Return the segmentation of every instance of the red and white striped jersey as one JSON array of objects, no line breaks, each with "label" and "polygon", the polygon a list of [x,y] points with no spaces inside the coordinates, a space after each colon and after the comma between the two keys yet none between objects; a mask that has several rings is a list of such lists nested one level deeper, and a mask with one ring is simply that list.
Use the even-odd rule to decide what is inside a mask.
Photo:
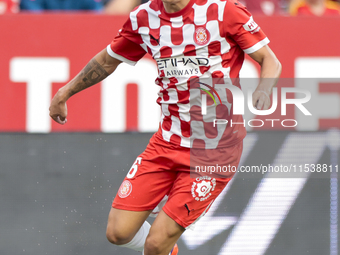
[{"label": "red and white striped jersey", "polygon": [[19,11],[19,0],[0,0],[0,14],[9,13],[18,13]]},{"label": "red and white striped jersey", "polygon": [[[244,53],[252,53],[266,45],[269,41],[246,8],[235,0],[191,0],[185,8],[175,13],[166,13],[161,0],[153,0],[141,5],[131,12],[129,18],[107,49],[110,55],[120,60],[133,65],[148,52],[158,64],[158,76],[155,83],[160,86],[159,96],[157,101],[161,108],[162,114],[159,131],[155,135],[159,138],[175,145],[192,148],[204,148],[208,149],[231,146],[242,140],[246,133],[242,116],[232,114],[233,104],[233,98],[230,90],[218,84],[232,84],[240,88],[237,82],[232,83],[232,78],[238,78],[240,70],[244,60]],[[225,125],[215,125],[215,119],[225,119]],[[231,125],[231,121],[239,124]]]}]

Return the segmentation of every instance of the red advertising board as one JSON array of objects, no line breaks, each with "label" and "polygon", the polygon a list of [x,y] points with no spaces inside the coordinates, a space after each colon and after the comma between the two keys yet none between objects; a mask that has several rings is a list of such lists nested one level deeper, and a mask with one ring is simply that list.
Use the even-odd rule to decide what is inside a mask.
[{"label": "red advertising board", "polygon": [[[155,63],[149,58],[144,59],[134,67],[121,65],[116,73],[100,84],[74,96],[68,103],[69,112],[67,125],[61,126],[51,122],[48,116],[48,106],[52,96],[58,89],[78,73],[93,56],[108,45],[116,34],[125,20],[126,16],[113,16],[93,14],[21,14],[0,16],[0,125],[0,132],[40,132],[44,133],[58,131],[66,132],[71,131],[119,132],[130,131],[154,131],[158,128],[159,108],[155,101],[157,96],[157,86],[153,83],[157,73]],[[301,110],[288,106],[284,119],[296,119],[300,124],[295,127],[287,127],[281,123],[283,118],[280,111],[276,111],[270,116],[252,116],[251,120],[262,120],[264,124],[261,128],[308,130],[317,130],[340,126],[340,34],[334,31],[340,26],[340,17],[315,18],[311,17],[261,17],[254,17],[271,41],[270,46],[283,65],[282,79],[278,87],[278,98],[282,87],[294,87],[302,89],[310,88],[314,102],[311,108],[312,116],[301,116]],[[259,77],[259,67],[247,58],[244,71],[250,77]],[[261,123],[252,121],[248,130]],[[273,121],[266,121],[267,118],[280,120],[276,126]],[[313,78],[311,82],[301,82],[302,78]]]}]

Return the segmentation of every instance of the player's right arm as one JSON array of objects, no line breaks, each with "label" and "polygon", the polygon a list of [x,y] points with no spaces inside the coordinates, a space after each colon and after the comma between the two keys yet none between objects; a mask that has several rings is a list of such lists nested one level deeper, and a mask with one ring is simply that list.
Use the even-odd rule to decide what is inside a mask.
[{"label": "player's right arm", "polygon": [[98,83],[114,72],[117,67],[122,61],[112,57],[108,54],[106,49],[104,49],[91,59],[81,72],[76,75],[73,79],[64,86],[60,88],[53,98],[49,109],[50,113],[50,117],[55,121],[60,124],[65,124],[67,120],[67,110],[66,101],[72,96],[77,93]]}]

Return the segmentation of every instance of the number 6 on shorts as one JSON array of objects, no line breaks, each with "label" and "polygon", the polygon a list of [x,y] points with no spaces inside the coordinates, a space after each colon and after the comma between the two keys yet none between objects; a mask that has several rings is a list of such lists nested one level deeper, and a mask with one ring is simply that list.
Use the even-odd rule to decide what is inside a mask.
[{"label": "number 6 on shorts", "polygon": [[127,179],[128,178],[130,179],[134,177],[138,169],[138,167],[141,163],[142,159],[141,157],[137,157],[135,161],[129,171],[127,175]]}]

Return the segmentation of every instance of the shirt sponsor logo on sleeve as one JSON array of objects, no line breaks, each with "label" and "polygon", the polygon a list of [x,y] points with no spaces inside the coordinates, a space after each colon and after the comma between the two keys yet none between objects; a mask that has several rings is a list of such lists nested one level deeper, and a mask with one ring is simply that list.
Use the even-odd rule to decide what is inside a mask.
[{"label": "shirt sponsor logo on sleeve", "polygon": [[248,31],[252,34],[253,34],[259,31],[260,29],[260,28],[256,22],[254,21],[252,16],[251,16],[247,23],[243,25],[243,28],[247,31]]}]

